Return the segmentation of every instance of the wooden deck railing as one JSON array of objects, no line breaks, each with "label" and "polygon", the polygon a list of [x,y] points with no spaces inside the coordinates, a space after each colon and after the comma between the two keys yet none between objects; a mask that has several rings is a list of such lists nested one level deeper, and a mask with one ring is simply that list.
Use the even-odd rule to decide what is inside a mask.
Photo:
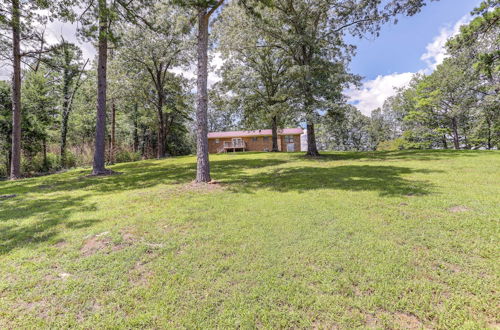
[{"label": "wooden deck railing", "polygon": [[225,141],[224,143],[224,147],[225,149],[242,148],[246,148],[246,143],[243,141],[229,142],[231,141]]}]

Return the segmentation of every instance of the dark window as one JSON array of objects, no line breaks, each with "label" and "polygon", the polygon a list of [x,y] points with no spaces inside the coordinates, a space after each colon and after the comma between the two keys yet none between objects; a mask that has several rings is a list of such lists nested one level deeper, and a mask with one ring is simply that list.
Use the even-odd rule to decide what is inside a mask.
[{"label": "dark window", "polygon": [[255,142],[258,140],[258,137],[252,137],[252,141]]},{"label": "dark window", "polygon": [[269,141],[269,137],[268,136],[264,136],[266,137],[263,137],[264,142],[265,141]]},{"label": "dark window", "polygon": [[285,143],[294,143],[294,140],[293,136],[285,136]]}]

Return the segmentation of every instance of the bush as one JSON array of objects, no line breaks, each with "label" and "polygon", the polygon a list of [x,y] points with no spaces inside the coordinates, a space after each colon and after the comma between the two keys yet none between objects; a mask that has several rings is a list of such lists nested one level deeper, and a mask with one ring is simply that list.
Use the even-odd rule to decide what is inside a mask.
[{"label": "bush", "polygon": [[61,167],[64,168],[72,168],[77,166],[77,158],[75,154],[69,151],[66,151],[65,153],[64,162],[61,158]]},{"label": "bush", "polygon": [[43,155],[40,153],[30,159],[25,157],[22,158],[21,168],[23,173],[28,174],[32,174],[52,172],[61,169],[60,163],[60,159],[58,155],[51,153],[47,153],[47,158],[45,162]]},{"label": "bush", "polygon": [[132,162],[141,160],[141,155],[137,152],[128,151],[124,150],[119,150],[121,151],[116,152],[115,159],[116,163]]},{"label": "bush", "polygon": [[405,148],[406,141],[402,138],[398,138],[396,139],[387,141],[383,141],[378,144],[376,150],[379,151],[393,151],[406,149]]}]

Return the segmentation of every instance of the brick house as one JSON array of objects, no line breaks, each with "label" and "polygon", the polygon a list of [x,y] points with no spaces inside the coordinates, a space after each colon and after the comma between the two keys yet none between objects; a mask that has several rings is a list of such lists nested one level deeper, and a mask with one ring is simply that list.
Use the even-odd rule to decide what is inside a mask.
[{"label": "brick house", "polygon": [[[214,132],[208,133],[208,137],[209,153],[233,152],[240,151],[272,151],[272,129],[262,129],[264,130],[243,131],[221,132]],[[286,128],[284,129],[278,130],[278,147],[280,151],[294,152],[295,151],[301,151],[301,144],[300,137],[303,133],[302,128]]]}]

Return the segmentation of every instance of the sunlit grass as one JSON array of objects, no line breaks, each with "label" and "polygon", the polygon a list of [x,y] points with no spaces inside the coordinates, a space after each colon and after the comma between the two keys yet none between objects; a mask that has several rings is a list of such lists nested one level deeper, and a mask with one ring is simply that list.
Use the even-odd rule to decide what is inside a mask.
[{"label": "sunlit grass", "polygon": [[213,177],[220,185],[195,186],[190,183],[195,173],[195,157],[187,157],[122,164],[111,167],[121,175],[87,178],[88,169],[78,169],[55,175],[11,182],[0,182],[0,195],[17,194],[14,198],[0,199],[0,328],[78,327],[87,328],[129,328],[133,327],[170,328],[256,327],[275,328],[291,327],[344,328],[362,327],[417,328],[481,328],[498,326],[499,277],[500,153],[473,151],[417,151],[374,153],[330,153],[319,159],[308,159],[299,154],[248,153],[211,156]]}]

